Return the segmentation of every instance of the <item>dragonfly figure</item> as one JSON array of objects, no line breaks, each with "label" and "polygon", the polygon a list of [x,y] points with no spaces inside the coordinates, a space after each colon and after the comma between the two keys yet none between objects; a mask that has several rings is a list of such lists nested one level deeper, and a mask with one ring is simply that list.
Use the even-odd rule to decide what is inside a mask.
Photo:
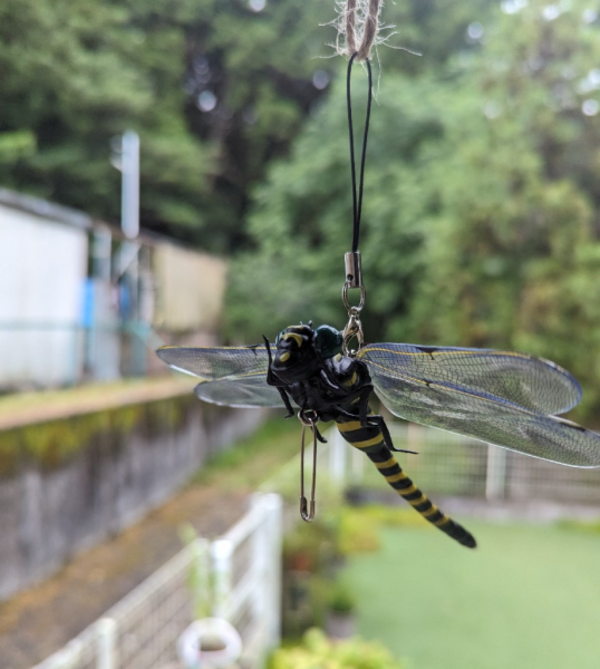
[{"label": "dragonfly figure", "polygon": [[[439,510],[406,475],[392,454],[395,449],[383,417],[372,412],[368,402],[373,391],[392,414],[415,423],[443,429],[525,454],[576,467],[600,467],[600,435],[558,416],[574,407],[581,399],[582,390],[574,377],[550,361],[514,352],[482,349],[425,346],[397,343],[366,344],[353,353],[345,348],[343,334],[327,324],[314,328],[311,323],[291,326],[280,332],[272,346],[267,339],[258,346],[201,348],[163,347],[156,353],[173,368],[200,378],[194,393],[205,402],[235,407],[286,407],[290,416],[297,410],[300,420],[322,441],[316,423],[333,420],[344,439],[367,455],[394,490],[425,518],[461,544],[473,548],[477,542],[467,530]],[[314,514],[314,492],[309,513],[304,497],[302,516],[308,521]]]}]

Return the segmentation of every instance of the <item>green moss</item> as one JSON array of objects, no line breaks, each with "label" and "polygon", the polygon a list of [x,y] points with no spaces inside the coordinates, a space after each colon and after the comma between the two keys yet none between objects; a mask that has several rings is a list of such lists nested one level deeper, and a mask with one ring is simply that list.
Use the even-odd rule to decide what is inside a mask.
[{"label": "green moss", "polygon": [[[176,431],[185,424],[192,403],[196,405],[196,400],[192,397],[177,398],[149,403],[141,406],[144,411],[143,428],[146,434],[153,435]],[[141,422],[138,416],[135,421],[137,423]]]},{"label": "green moss", "polygon": [[13,476],[18,472],[22,462],[33,460],[42,469],[56,469],[96,443],[108,443],[116,455],[125,442],[125,437],[134,431],[140,430],[145,434],[154,435],[179,429],[185,422],[192,399],[183,396],[145,403],[137,404],[13,428],[0,433],[0,477],[5,478]]},{"label": "green moss", "polygon": [[10,478],[18,472],[19,456],[21,452],[19,437],[19,430],[11,429],[0,434],[0,478]]}]

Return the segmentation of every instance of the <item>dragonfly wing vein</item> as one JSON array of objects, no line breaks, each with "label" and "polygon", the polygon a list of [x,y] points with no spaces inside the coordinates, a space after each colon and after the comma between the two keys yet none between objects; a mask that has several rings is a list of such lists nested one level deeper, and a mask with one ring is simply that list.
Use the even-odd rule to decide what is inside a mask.
[{"label": "dragonfly wing vein", "polygon": [[576,379],[565,370],[549,361],[513,352],[463,348],[429,347],[395,343],[370,344],[360,351],[359,357],[369,363],[376,364],[384,375],[402,381],[406,376],[470,389],[475,392],[506,400],[521,407],[546,415],[563,414],[578,404],[581,398],[581,389]]},{"label": "dragonfly wing vein", "polygon": [[563,464],[584,468],[600,467],[600,435],[568,421],[552,416],[545,416],[501,399],[493,398],[470,388],[459,388],[407,376],[401,380],[397,376],[391,378],[375,366],[369,366],[376,393],[391,412],[399,417],[424,425],[442,429],[525,454]]},{"label": "dragonfly wing vein", "polygon": [[229,347],[197,348],[175,347],[166,346],[158,349],[157,354],[162,360],[175,369],[189,373],[206,381],[211,381],[219,379],[241,375],[245,377],[250,374],[262,373],[266,376],[268,365],[268,356],[265,346],[249,347]]},{"label": "dragonfly wing vein", "polygon": [[210,403],[239,408],[251,408],[262,407],[283,408],[283,403],[280,395],[276,388],[266,385],[266,374],[251,375],[245,378],[235,377],[208,382],[202,382],[196,386],[195,393],[200,399]]}]

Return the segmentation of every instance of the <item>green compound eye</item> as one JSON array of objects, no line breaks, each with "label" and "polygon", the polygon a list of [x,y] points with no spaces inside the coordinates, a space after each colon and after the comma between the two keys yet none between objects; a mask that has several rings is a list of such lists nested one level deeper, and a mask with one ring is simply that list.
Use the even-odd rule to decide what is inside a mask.
[{"label": "green compound eye", "polygon": [[333,357],[342,351],[342,346],[343,338],[341,332],[334,328],[328,325],[321,325],[315,329],[316,346],[322,357],[326,359]]}]

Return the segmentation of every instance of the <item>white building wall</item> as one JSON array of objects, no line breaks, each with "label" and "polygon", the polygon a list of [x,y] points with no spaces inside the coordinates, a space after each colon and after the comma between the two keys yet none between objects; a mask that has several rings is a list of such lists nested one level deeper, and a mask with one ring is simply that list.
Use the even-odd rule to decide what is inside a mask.
[{"label": "white building wall", "polygon": [[83,288],[87,267],[87,232],[75,226],[44,218],[0,204],[0,388],[23,384],[57,385],[72,382],[80,375],[82,361],[79,325],[81,321]]}]

